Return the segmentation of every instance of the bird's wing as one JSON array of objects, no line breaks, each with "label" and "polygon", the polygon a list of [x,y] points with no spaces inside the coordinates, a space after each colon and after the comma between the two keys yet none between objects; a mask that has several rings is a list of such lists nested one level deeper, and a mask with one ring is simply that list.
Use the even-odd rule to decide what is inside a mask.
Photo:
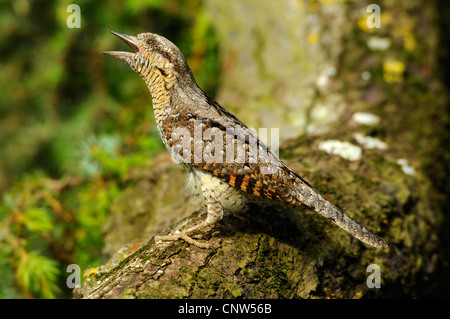
[{"label": "bird's wing", "polygon": [[[294,189],[301,185],[312,188],[312,186],[284,164],[275,153],[258,138],[255,133],[215,102],[218,112],[227,112],[216,117],[202,117],[192,112],[180,113],[175,117],[166,119],[165,127],[173,128],[172,132],[167,132],[170,137],[167,143],[174,155],[186,163],[211,174],[232,186],[258,197],[278,200],[282,202],[297,205],[301,204],[295,194]],[[181,134],[172,134],[178,128]]]}]

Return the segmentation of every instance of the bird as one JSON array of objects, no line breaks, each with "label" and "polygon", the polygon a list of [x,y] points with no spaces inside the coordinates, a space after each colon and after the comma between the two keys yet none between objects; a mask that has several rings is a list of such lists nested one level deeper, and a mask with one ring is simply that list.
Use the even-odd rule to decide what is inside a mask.
[{"label": "bird", "polygon": [[292,207],[305,206],[315,211],[367,245],[378,248],[388,247],[387,243],[380,237],[353,219],[318,193],[312,185],[291,169],[243,123],[234,115],[209,96],[198,86],[183,54],[179,48],[165,37],[154,33],[142,33],[132,36],[109,30],[113,34],[125,42],[135,52],[113,51],[102,52],[124,61],[144,80],[150,92],[158,131],[161,138],[174,160],[187,168],[188,174],[187,184],[193,191],[202,194],[207,217],[201,222],[189,228],[180,230],[168,235],[156,237],[157,242],[184,240],[190,244],[203,248],[210,248],[210,245],[193,238],[192,234],[214,225],[223,218],[224,211],[235,212],[245,212],[251,203],[261,203],[268,202]]}]

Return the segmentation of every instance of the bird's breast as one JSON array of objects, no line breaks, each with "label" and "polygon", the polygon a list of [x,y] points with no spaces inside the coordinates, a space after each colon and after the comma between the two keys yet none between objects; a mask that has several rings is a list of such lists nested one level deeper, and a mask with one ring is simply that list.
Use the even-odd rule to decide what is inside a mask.
[{"label": "bird's breast", "polygon": [[188,189],[196,191],[194,192],[208,193],[215,198],[220,201],[224,209],[231,212],[241,212],[246,210],[249,199],[245,193],[238,189],[231,186],[220,179],[207,172],[205,172],[197,168],[191,167],[187,183]]}]

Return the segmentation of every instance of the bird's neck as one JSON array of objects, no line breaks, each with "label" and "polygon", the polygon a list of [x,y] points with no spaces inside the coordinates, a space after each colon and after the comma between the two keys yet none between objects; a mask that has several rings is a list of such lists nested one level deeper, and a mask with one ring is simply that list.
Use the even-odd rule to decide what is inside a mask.
[{"label": "bird's neck", "polygon": [[197,90],[201,91],[195,81],[191,72],[186,76],[181,78],[173,73],[167,73],[157,68],[156,68],[146,74],[141,75],[145,81],[148,87],[152,97],[152,101],[156,119],[162,120],[169,114],[172,112],[173,104],[177,104],[178,95],[185,95],[188,91]]},{"label": "bird's neck", "polygon": [[142,76],[148,87],[150,91],[152,98],[153,105],[156,112],[156,108],[162,108],[167,107],[170,102],[170,91],[172,88],[175,80],[167,75],[163,75],[160,71],[150,71],[146,76],[142,74]]}]

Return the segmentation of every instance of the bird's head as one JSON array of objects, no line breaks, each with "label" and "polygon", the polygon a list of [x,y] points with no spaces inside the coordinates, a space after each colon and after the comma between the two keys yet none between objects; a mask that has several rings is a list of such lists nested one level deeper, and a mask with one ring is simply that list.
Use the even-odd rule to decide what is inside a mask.
[{"label": "bird's head", "polygon": [[173,82],[178,78],[188,79],[193,78],[190,70],[182,53],[177,46],[167,39],[159,35],[151,33],[142,33],[135,36],[131,36],[113,31],[109,31],[121,39],[132,48],[135,52],[109,51],[103,52],[104,54],[111,55],[128,63],[134,71],[141,75],[147,81],[154,75],[162,76],[166,82]]}]

